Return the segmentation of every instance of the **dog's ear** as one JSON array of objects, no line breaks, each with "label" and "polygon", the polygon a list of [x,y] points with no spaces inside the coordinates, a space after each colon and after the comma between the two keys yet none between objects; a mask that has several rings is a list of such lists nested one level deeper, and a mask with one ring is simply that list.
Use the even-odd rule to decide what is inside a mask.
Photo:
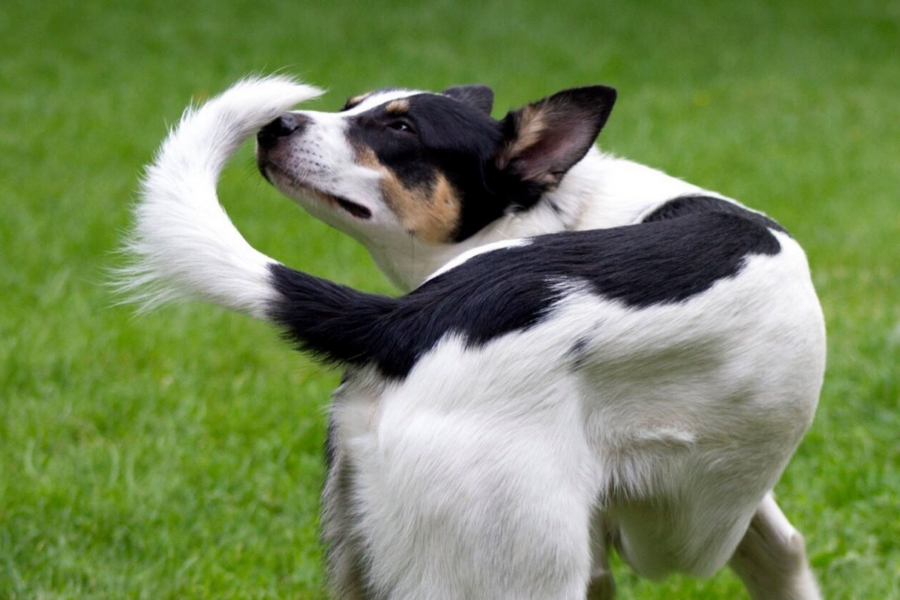
[{"label": "dog's ear", "polygon": [[523,180],[550,187],[557,185],[567,171],[576,163],[584,157],[593,144],[611,112],[616,99],[616,90],[610,87],[598,85],[565,90],[509,113],[501,122],[505,140],[495,159],[498,169],[508,172]]},{"label": "dog's ear", "polygon": [[463,102],[490,116],[493,107],[494,97],[494,93],[490,87],[483,85],[473,84],[471,85],[463,85],[451,87],[441,92],[442,94]]}]

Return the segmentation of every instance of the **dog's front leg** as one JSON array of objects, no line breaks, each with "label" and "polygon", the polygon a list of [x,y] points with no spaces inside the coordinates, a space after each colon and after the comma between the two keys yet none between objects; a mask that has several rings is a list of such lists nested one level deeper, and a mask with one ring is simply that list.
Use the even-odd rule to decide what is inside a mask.
[{"label": "dog's front leg", "polygon": [[360,546],[361,542],[355,532],[355,519],[353,507],[353,485],[354,473],[350,458],[341,447],[338,431],[332,415],[329,421],[328,435],[326,443],[327,475],[321,501],[322,540],[326,548],[326,557],[329,583],[333,596],[338,600],[367,600],[364,570],[364,557]]},{"label": "dog's front leg", "polygon": [[[546,435],[537,424],[497,423],[482,412],[420,410],[409,404],[393,415],[389,405],[377,433],[352,448],[358,455],[355,491],[361,510],[359,524],[367,559],[366,575],[373,597],[394,600],[585,600],[590,572],[590,512],[593,491],[584,469],[570,468],[589,459],[585,445]],[[572,426],[555,431],[572,431]]]},{"label": "dog's front leg", "polygon": [[592,521],[591,543],[592,547],[592,561],[591,578],[587,596],[587,600],[612,600],[615,595],[615,581],[609,565],[609,553],[612,547],[611,532],[600,509],[596,509]]},{"label": "dog's front leg", "polygon": [[753,600],[820,600],[821,596],[807,560],[803,537],[789,522],[775,501],[773,495],[769,493],[758,508],[745,535],[729,563],[733,570],[743,582]]}]

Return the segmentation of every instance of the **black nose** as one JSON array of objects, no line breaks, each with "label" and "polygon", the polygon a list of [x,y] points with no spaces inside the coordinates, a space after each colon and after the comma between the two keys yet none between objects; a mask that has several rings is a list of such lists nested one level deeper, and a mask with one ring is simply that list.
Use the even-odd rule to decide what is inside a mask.
[{"label": "black nose", "polygon": [[304,129],[310,119],[302,115],[294,113],[286,113],[273,121],[262,128],[257,135],[257,141],[260,147],[265,149],[269,149],[276,145],[279,139],[289,136]]}]

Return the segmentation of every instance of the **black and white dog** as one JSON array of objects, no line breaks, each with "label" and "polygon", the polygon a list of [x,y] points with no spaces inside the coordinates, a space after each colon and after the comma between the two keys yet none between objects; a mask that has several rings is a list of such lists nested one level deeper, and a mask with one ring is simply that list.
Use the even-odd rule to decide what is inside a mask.
[{"label": "black and white dog", "polygon": [[[137,259],[126,285],[150,304],[186,296],[201,297],[283,327],[299,347],[347,368],[345,380],[334,394],[323,524],[333,591],[341,599],[442,600],[575,600],[612,597],[614,587],[606,558],[613,547],[640,576],[659,577],[673,571],[706,576],[730,563],[755,599],[818,599],[801,537],[781,512],[770,493],[812,419],[823,378],[825,346],[823,319],[802,249],[776,222],[731,200],[631,162],[603,155],[592,146],[616,99],[613,89],[597,86],[564,91],[493,121],[491,91],[478,85],[452,88],[440,94],[392,89],[352,99],[340,113],[283,112],[319,91],[281,77],[244,81],[182,119],[147,172],[130,247]],[[360,240],[396,285],[413,291],[398,299],[365,294],[288,268],[254,250],[237,232],[218,203],[215,186],[222,167],[237,147],[259,128],[257,158],[264,176],[316,216]]]}]

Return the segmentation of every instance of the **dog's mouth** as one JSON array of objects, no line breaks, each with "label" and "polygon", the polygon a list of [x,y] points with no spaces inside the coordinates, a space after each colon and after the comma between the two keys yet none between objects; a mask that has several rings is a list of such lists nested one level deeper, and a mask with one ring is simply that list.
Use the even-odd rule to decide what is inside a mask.
[{"label": "dog's mouth", "polygon": [[366,220],[370,219],[373,216],[371,210],[361,205],[346,199],[346,198],[316,191],[318,195],[327,197],[328,199],[332,201],[351,215],[359,219]]},{"label": "dog's mouth", "polygon": [[299,180],[272,162],[267,161],[260,165],[260,170],[265,178],[272,184],[276,185],[272,178],[272,174],[285,181],[293,188],[313,195],[324,202],[338,207],[356,219],[365,220],[371,219],[372,213],[370,209],[345,197],[332,194],[319,189],[306,182]]}]

